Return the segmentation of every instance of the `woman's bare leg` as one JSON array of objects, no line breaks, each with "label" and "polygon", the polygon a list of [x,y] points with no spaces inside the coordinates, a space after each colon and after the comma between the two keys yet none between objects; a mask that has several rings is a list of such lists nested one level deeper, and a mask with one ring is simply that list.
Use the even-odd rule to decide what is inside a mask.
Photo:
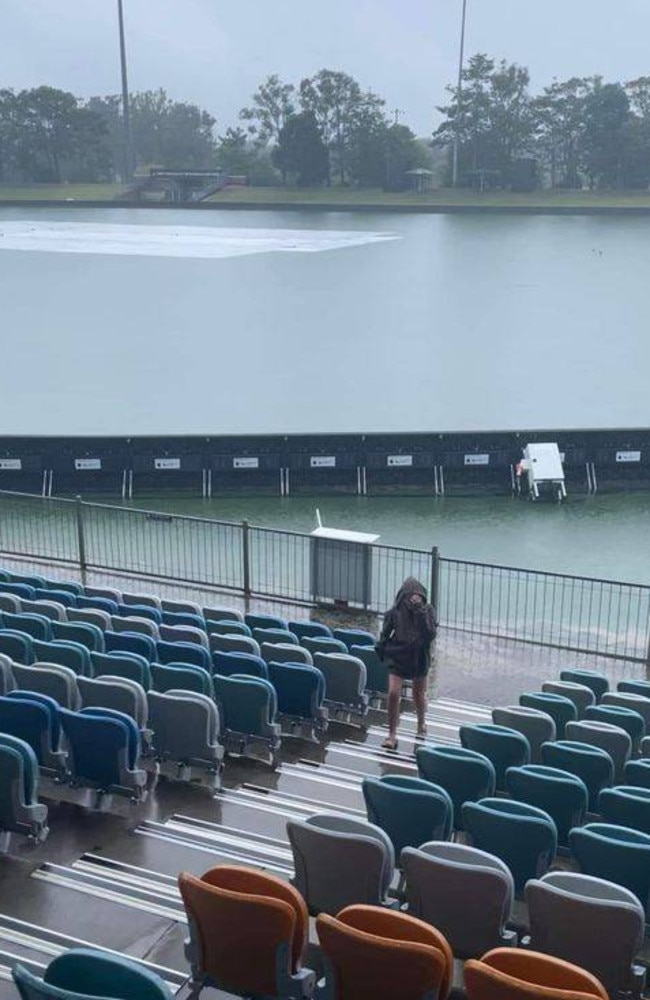
[{"label": "woman's bare leg", "polygon": [[397,740],[397,733],[399,722],[401,697],[402,693],[402,678],[390,672],[389,677],[389,685],[387,701],[389,740],[393,742]]},{"label": "woman's bare leg", "polygon": [[427,693],[427,676],[415,678],[413,681],[413,699],[415,706],[417,718],[417,729],[418,735],[422,736],[426,734]]}]

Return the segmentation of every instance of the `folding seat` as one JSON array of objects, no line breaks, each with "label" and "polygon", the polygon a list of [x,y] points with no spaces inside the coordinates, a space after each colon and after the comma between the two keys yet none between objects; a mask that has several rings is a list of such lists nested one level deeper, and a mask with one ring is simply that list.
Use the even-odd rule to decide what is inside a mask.
[{"label": "folding seat", "polygon": [[190,601],[181,601],[162,598],[160,603],[163,613],[182,614],[188,614],[203,619],[203,612],[201,607],[198,603]]},{"label": "folding seat", "polygon": [[594,694],[597,704],[602,698],[609,690],[609,682],[607,677],[603,674],[592,670],[572,669],[567,669],[560,672],[560,680],[564,682],[569,682],[585,686],[590,688]]},{"label": "folding seat", "polygon": [[466,963],[464,971],[467,1000],[609,1000],[604,986],[591,974],[580,968],[564,961],[537,952],[506,948],[490,951],[479,960],[471,959]]},{"label": "folding seat", "polygon": [[12,669],[13,664],[10,658],[0,653],[0,695],[4,696],[12,690],[16,685]]},{"label": "folding seat", "polygon": [[286,630],[287,626],[286,620],[280,617],[268,614],[252,613],[247,613],[243,616],[246,623],[253,630],[257,628],[274,628]]},{"label": "folding seat", "polygon": [[78,643],[95,652],[105,652],[104,634],[98,626],[93,624],[76,622],[52,622],[52,630],[54,639]]},{"label": "folding seat", "polygon": [[241,621],[233,619],[219,619],[215,620],[211,619],[205,619],[205,629],[208,635],[212,634],[229,635],[243,635],[248,637],[252,636],[251,630],[248,625]]},{"label": "folding seat", "polygon": [[614,780],[614,764],[610,755],[604,750],[594,745],[566,740],[545,744],[542,749],[542,756],[544,765],[566,771],[576,775],[582,780],[587,788],[589,796],[588,811],[596,812],[598,795],[602,788],[612,785]]},{"label": "folding seat", "polygon": [[578,719],[582,718],[587,708],[596,703],[596,697],[592,689],[584,684],[578,684],[573,682],[563,681],[550,681],[542,683],[542,691],[545,693],[552,693],[560,695],[569,699],[575,705]]},{"label": "folding seat", "polygon": [[33,596],[29,599],[38,600],[45,600],[54,601],[66,607],[73,607],[77,606],[77,596],[65,590],[50,588],[43,588],[41,589],[34,589]]},{"label": "folding seat", "polygon": [[243,622],[244,618],[243,613],[238,610],[230,608],[204,606],[202,609],[204,620],[222,621],[229,620]]},{"label": "folding seat", "polygon": [[496,774],[493,763],[482,754],[460,747],[427,745],[416,749],[416,758],[419,776],[445,789],[452,801],[454,813],[454,829],[458,831],[463,830],[462,805],[468,801],[477,801],[494,795],[496,784]]},{"label": "folding seat", "polygon": [[213,691],[211,674],[202,667],[178,662],[164,665],[155,663],[151,665],[151,671],[153,690],[163,693],[174,689],[198,692],[211,698]]},{"label": "folding seat", "polygon": [[633,693],[650,698],[650,681],[636,680],[620,681],[617,686],[617,691],[620,693]]},{"label": "folding seat", "polygon": [[127,632],[145,635],[157,641],[159,638],[159,627],[155,622],[147,618],[142,618],[134,616],[130,617],[110,616],[110,631],[121,633]]},{"label": "folding seat", "polygon": [[634,894],[623,888],[605,880],[571,872],[551,872],[539,880],[529,880],[525,892],[529,915],[530,945],[532,949],[572,963],[587,970],[601,982],[612,998],[624,993],[640,999],[645,983],[645,969],[635,964],[635,957],[643,946],[645,918],[643,909]]},{"label": "folding seat", "polygon": [[325,986],[321,994],[323,1000],[402,1000],[446,999],[450,993],[453,971],[453,955],[447,941],[437,929],[409,915],[377,907],[350,906],[334,917],[324,914],[317,917],[316,926],[324,959]]},{"label": "folding seat", "polygon": [[127,604],[123,603],[118,605],[115,614],[124,618],[128,618],[135,617],[147,619],[157,625],[162,624],[162,612],[158,609],[145,605]]},{"label": "folding seat", "polygon": [[151,663],[158,657],[157,644],[151,637],[131,632],[119,633],[109,631],[104,634],[105,650],[107,653],[118,652],[134,653],[144,657]]},{"label": "folding seat", "polygon": [[0,591],[4,594],[12,595],[18,598],[33,601],[36,599],[36,589],[26,584],[22,584],[9,582],[3,582],[0,586]]},{"label": "folding seat", "polygon": [[10,582],[29,586],[35,589],[45,588],[49,585],[44,577],[37,575],[22,574],[13,572],[10,573]]},{"label": "folding seat", "polygon": [[161,611],[162,607],[160,598],[154,595],[133,594],[122,591],[122,600],[125,605],[147,606]]},{"label": "folding seat", "polygon": [[213,679],[216,701],[219,707],[222,729],[227,749],[235,749],[243,755],[250,745],[262,744],[268,751],[270,764],[275,765],[275,752],[279,749],[281,738],[281,727],[276,723],[277,709],[277,699],[273,686],[264,679],[238,675],[227,677],[214,674]]},{"label": "folding seat", "polygon": [[405,893],[410,914],[438,928],[448,941],[456,958],[465,959],[482,955],[486,950],[499,946],[517,946],[517,933],[506,928],[512,916],[514,896],[514,881],[508,866],[495,856],[464,844],[429,842],[417,848],[407,847],[402,853],[402,866],[405,878]]},{"label": "folding seat", "polygon": [[69,667],[77,674],[89,677],[92,673],[91,653],[89,649],[80,643],[56,639],[46,644],[34,640],[33,647],[34,656],[38,662],[55,663]]},{"label": "folding seat", "polygon": [[302,645],[302,638],[325,637],[332,637],[331,629],[323,623],[306,620],[300,620],[296,621],[288,621],[287,628],[294,633]]},{"label": "folding seat", "polygon": [[505,790],[505,772],[510,767],[516,767],[530,763],[530,746],[527,739],[522,734],[511,728],[490,724],[461,725],[459,730],[460,742],[463,747],[482,754],[492,762],[495,769],[497,790]]},{"label": "folding seat", "polygon": [[113,588],[103,587],[86,586],[84,589],[85,596],[91,598],[95,597],[109,600],[116,604],[123,603],[121,591]]},{"label": "folding seat", "polygon": [[260,650],[260,654],[263,660],[267,663],[272,661],[277,662],[283,662],[302,663],[305,665],[313,665],[312,657],[308,650],[294,644],[282,643],[262,642]]},{"label": "folding seat", "polygon": [[600,704],[587,709],[584,721],[588,721],[606,723],[623,729],[629,736],[632,744],[631,753],[634,758],[638,753],[640,744],[646,730],[644,719],[638,712],[615,705]]},{"label": "folding seat", "polygon": [[65,772],[65,755],[60,744],[60,725],[58,717],[59,704],[49,696],[36,692],[14,691],[0,700],[0,731],[22,740],[31,747],[43,772],[56,777]]},{"label": "folding seat", "polygon": [[338,628],[333,630],[332,634],[335,639],[344,643],[349,652],[353,645],[368,647],[374,647],[376,642],[376,636],[366,630],[355,629],[351,628]]},{"label": "folding seat", "polygon": [[242,997],[310,998],[315,987],[315,974],[302,965],[308,941],[308,917],[304,901],[290,884],[268,873],[249,868],[223,865],[212,869],[199,878],[184,871],[179,876],[179,889],[188,916],[189,938],[186,944],[186,956],[191,965],[192,995],[196,998],[203,987],[211,987]]},{"label": "folding seat", "polygon": [[646,736],[641,742],[640,751],[642,758],[650,758],[650,736]]},{"label": "folding seat", "polygon": [[313,658],[317,653],[330,654],[337,653],[346,654],[348,651],[344,643],[332,637],[324,636],[319,636],[313,637],[305,636],[301,641],[301,646],[310,652]]},{"label": "folding seat", "polygon": [[148,718],[147,694],[137,682],[123,677],[106,675],[96,678],[78,678],[78,686],[82,701],[83,707],[108,708],[127,715],[134,720],[140,731],[146,730]]},{"label": "folding seat", "polygon": [[354,902],[381,905],[387,903],[387,895],[395,872],[395,856],[390,838],[382,829],[364,820],[335,814],[315,814],[303,820],[292,819],[287,822],[287,832],[293,856],[295,874],[293,882],[305,901],[310,914],[327,913],[334,915],[342,908]]},{"label": "folding seat", "polygon": [[325,700],[327,706],[335,711],[343,713],[352,713],[362,719],[367,715],[369,704],[369,696],[366,692],[366,669],[362,661],[346,653],[315,653],[314,658],[314,665],[324,676],[326,685]]},{"label": "folding seat", "polygon": [[617,787],[603,789],[599,795],[598,804],[598,810],[604,822],[637,830],[650,834],[650,789],[639,787],[622,785]]},{"label": "folding seat", "polygon": [[51,620],[45,616],[37,614],[27,614],[23,613],[15,615],[3,611],[0,615],[0,628],[24,633],[35,639],[42,641],[50,641],[52,638]]},{"label": "folding seat", "polygon": [[161,624],[158,627],[160,641],[170,643],[176,643],[193,644],[202,646],[209,652],[210,646],[207,634],[202,630],[185,626],[172,626]]},{"label": "folding seat", "polygon": [[110,997],[114,1000],[172,1000],[172,993],[162,979],[139,963],[111,952],[86,948],[75,948],[63,953],[52,960],[43,974],[42,979],[18,962],[12,967],[12,975],[22,1000],[62,1000],[69,997],[78,1000]]},{"label": "folding seat", "polygon": [[162,615],[162,624],[170,626],[183,626],[198,629],[202,632],[206,632],[206,623],[201,614],[197,614],[167,611],[163,610]]},{"label": "folding seat", "polygon": [[646,922],[650,913],[650,835],[639,831],[619,826],[600,823],[595,823],[572,829],[569,840],[573,856],[581,872],[616,883],[630,890],[638,898],[646,913]]},{"label": "folding seat", "polygon": [[[14,832],[29,836],[39,842],[44,841],[48,834],[47,821],[48,810],[46,806],[38,802],[38,791],[39,769],[37,760],[33,750],[26,742],[8,734],[0,733],[0,830],[6,834]],[[9,838],[5,837],[4,850]]]},{"label": "folding seat", "polygon": [[258,643],[251,637],[242,635],[222,634],[213,634],[210,635],[210,648],[212,652],[239,652],[252,654],[256,656],[260,656],[260,648]]},{"label": "folding seat", "polygon": [[[0,584],[0,611],[5,611],[16,614],[21,613],[23,602],[20,597],[7,593],[2,590],[2,584]],[[25,601],[30,605],[37,603],[32,601]]]},{"label": "folding seat", "polygon": [[137,654],[132,654],[118,651],[109,654],[91,653],[93,676],[97,677],[105,675],[117,676],[135,681],[147,692],[151,686],[150,662],[145,658]]},{"label": "folding seat", "polygon": [[650,759],[647,758],[628,762],[627,766],[626,764],[624,777],[627,784],[650,789]]},{"label": "folding seat", "polygon": [[60,707],[64,707],[74,711],[82,707],[77,682],[77,674],[67,666],[56,664],[38,662],[30,666],[25,666],[13,664],[12,670],[16,685],[18,690],[43,694],[53,699]]},{"label": "folding seat", "polygon": [[479,803],[467,802],[462,806],[464,825],[473,846],[499,857],[506,863],[512,873],[517,894],[521,893],[527,880],[544,874],[554,860],[557,848],[557,830],[551,817],[544,811],[526,803],[502,799],[483,799]]},{"label": "folding seat", "polygon": [[146,772],[138,768],[140,749],[140,737],[138,729],[133,720],[127,716],[109,709],[87,708],[77,712],[60,709],[61,724],[68,740],[71,783],[76,786],[85,786],[97,789],[99,795],[115,793],[129,796],[134,801],[141,801],[145,798]]},{"label": "folding seat", "polygon": [[325,681],[320,671],[311,666],[299,663],[281,663],[269,662],[268,667],[268,677],[276,692],[279,715],[292,729],[298,726],[302,727],[302,735],[308,734],[312,739],[325,733],[328,727],[328,711],[323,705],[325,693]]},{"label": "folding seat", "polygon": [[576,720],[578,716],[575,704],[566,697],[548,692],[531,692],[520,695],[519,702],[521,706],[536,709],[550,715],[554,720],[556,728],[556,740],[564,739],[565,727],[567,722]]},{"label": "folding seat", "polygon": [[[22,612],[26,614],[36,614],[44,617],[52,621],[60,621],[73,620],[68,616],[75,613],[77,609],[71,608],[67,608],[57,602],[45,600],[34,601],[22,600],[20,602]],[[0,610],[3,604],[0,600]]]},{"label": "folding seat", "polygon": [[650,698],[638,693],[617,691],[609,693],[603,696],[602,703],[605,706],[616,706],[634,711],[643,717],[646,727],[646,731],[650,732]]},{"label": "folding seat", "polygon": [[77,622],[91,624],[97,627],[103,632],[109,630],[113,627],[111,617],[107,612],[96,609],[90,609],[70,608],[67,612],[67,620],[73,623]]},{"label": "folding seat", "polygon": [[268,680],[268,667],[262,658],[249,653],[235,653],[213,652],[212,661],[213,673],[228,676],[235,674],[259,677]]},{"label": "folding seat", "polygon": [[567,741],[581,742],[601,749],[608,753],[614,765],[614,781],[622,780],[625,765],[630,758],[632,747],[632,741],[627,732],[618,726],[596,721],[590,721],[583,718],[581,721],[568,723],[565,731]]},{"label": "folding seat", "polygon": [[273,628],[252,628],[252,636],[258,643],[261,647],[263,643],[291,645],[295,646],[299,645],[297,637],[292,632],[287,629]]},{"label": "folding seat", "polygon": [[104,611],[111,615],[118,615],[118,602],[104,597],[85,597],[79,596],[77,599],[76,607],[80,609],[95,609]]},{"label": "folding seat", "polygon": [[581,825],[584,821],[589,799],[588,789],[584,783],[577,775],[556,768],[539,765],[528,765],[518,768],[510,768],[506,773],[506,789],[512,798],[536,807],[542,810],[552,818],[557,828],[559,845],[565,849],[568,845],[568,834],[573,827]]},{"label": "folding seat", "polygon": [[52,589],[66,591],[76,596],[84,595],[85,589],[83,585],[77,581],[63,580],[55,580],[45,579],[43,582],[43,586],[48,589]]},{"label": "folding seat", "polygon": [[366,689],[371,697],[385,697],[388,691],[388,668],[379,657],[374,646],[365,646],[351,645],[350,654],[363,662],[366,668]]},{"label": "folding seat", "polygon": [[534,709],[521,706],[509,706],[492,709],[492,721],[496,725],[512,729],[522,734],[528,741],[530,748],[530,763],[537,764],[541,762],[541,747],[544,742],[553,741],[556,737],[556,728],[554,720],[547,713]]},{"label": "folding seat", "polygon": [[200,667],[210,673],[212,665],[211,655],[208,649],[198,644],[182,642],[167,642],[160,640],[155,643],[156,652],[153,659],[160,664],[181,663]]},{"label": "folding seat", "polygon": [[16,630],[10,630],[2,629],[0,632],[0,654],[7,656],[14,662],[21,664],[29,664],[34,662],[34,641],[30,635]]},{"label": "folding seat", "polygon": [[225,748],[219,743],[220,723],[218,710],[213,700],[208,696],[185,690],[172,690],[162,693],[154,690],[148,694],[149,721],[154,734],[153,739],[154,751],[158,760],[172,762],[178,765],[178,777],[191,777],[191,767],[198,767],[218,776],[221,770]]},{"label": "folding seat", "polygon": [[384,830],[390,838],[399,864],[402,850],[406,847],[414,847],[431,840],[449,840],[453,826],[453,807],[452,800],[444,789],[417,777],[397,775],[385,775],[380,778],[365,777],[361,783],[369,821]]}]

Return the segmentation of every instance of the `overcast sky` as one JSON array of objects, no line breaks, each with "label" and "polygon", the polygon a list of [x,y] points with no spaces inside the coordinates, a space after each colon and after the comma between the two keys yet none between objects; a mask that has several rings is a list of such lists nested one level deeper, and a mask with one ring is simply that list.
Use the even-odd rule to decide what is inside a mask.
[{"label": "overcast sky", "polygon": [[[212,0],[125,0],[131,90],[164,87],[172,98],[198,102],[217,117],[219,131],[236,122],[237,114],[262,78],[273,71],[292,83],[325,67],[344,70],[386,98],[388,109],[400,108],[404,120],[421,136],[431,132],[435,105],[444,101],[444,87],[456,74],[461,0]],[[480,0],[468,0],[467,53],[481,51],[529,66],[536,89],[556,78],[601,73],[606,79],[623,80],[650,73],[650,0]],[[0,85],[19,89],[47,83],[83,96],[118,92],[120,86],[115,0],[0,0]]]}]

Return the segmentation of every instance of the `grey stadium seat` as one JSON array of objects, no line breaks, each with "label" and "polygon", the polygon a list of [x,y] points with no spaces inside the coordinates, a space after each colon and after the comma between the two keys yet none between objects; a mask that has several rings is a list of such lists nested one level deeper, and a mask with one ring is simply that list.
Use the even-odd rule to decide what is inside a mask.
[{"label": "grey stadium seat", "polygon": [[554,720],[548,714],[538,710],[521,706],[508,706],[492,709],[492,719],[494,724],[514,729],[526,737],[530,746],[531,756],[530,761],[533,765],[541,763],[541,747],[544,742],[554,741],[556,737],[556,728]]},{"label": "grey stadium seat", "polygon": [[77,681],[83,707],[90,707],[109,708],[123,713],[133,718],[140,730],[146,729],[148,716],[147,696],[142,686],[133,680],[117,676],[103,675],[97,678],[87,678],[79,677]]},{"label": "grey stadium seat", "polygon": [[172,690],[164,693],[149,692],[149,719],[153,734],[153,743],[156,755],[161,760],[166,760],[179,764],[179,777],[183,768],[200,767],[218,775],[222,767],[224,748],[219,742],[220,730],[220,720],[217,708],[212,699],[196,692]]},{"label": "grey stadium seat", "polygon": [[46,695],[54,699],[61,707],[76,711],[81,707],[81,699],[77,682],[78,676],[71,668],[57,664],[41,662],[26,667],[15,663],[11,667],[18,690],[32,691]]}]

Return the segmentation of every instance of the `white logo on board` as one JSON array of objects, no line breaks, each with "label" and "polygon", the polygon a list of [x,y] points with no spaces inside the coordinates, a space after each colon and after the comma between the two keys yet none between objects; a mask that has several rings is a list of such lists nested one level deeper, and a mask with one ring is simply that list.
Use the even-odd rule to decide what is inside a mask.
[{"label": "white logo on board", "polygon": [[179,470],[181,467],[181,462],[180,458],[156,458],[154,461],[154,466],[156,470]]},{"label": "white logo on board", "polygon": [[331,468],[336,466],[336,456],[311,456],[310,461],[310,468]]}]

